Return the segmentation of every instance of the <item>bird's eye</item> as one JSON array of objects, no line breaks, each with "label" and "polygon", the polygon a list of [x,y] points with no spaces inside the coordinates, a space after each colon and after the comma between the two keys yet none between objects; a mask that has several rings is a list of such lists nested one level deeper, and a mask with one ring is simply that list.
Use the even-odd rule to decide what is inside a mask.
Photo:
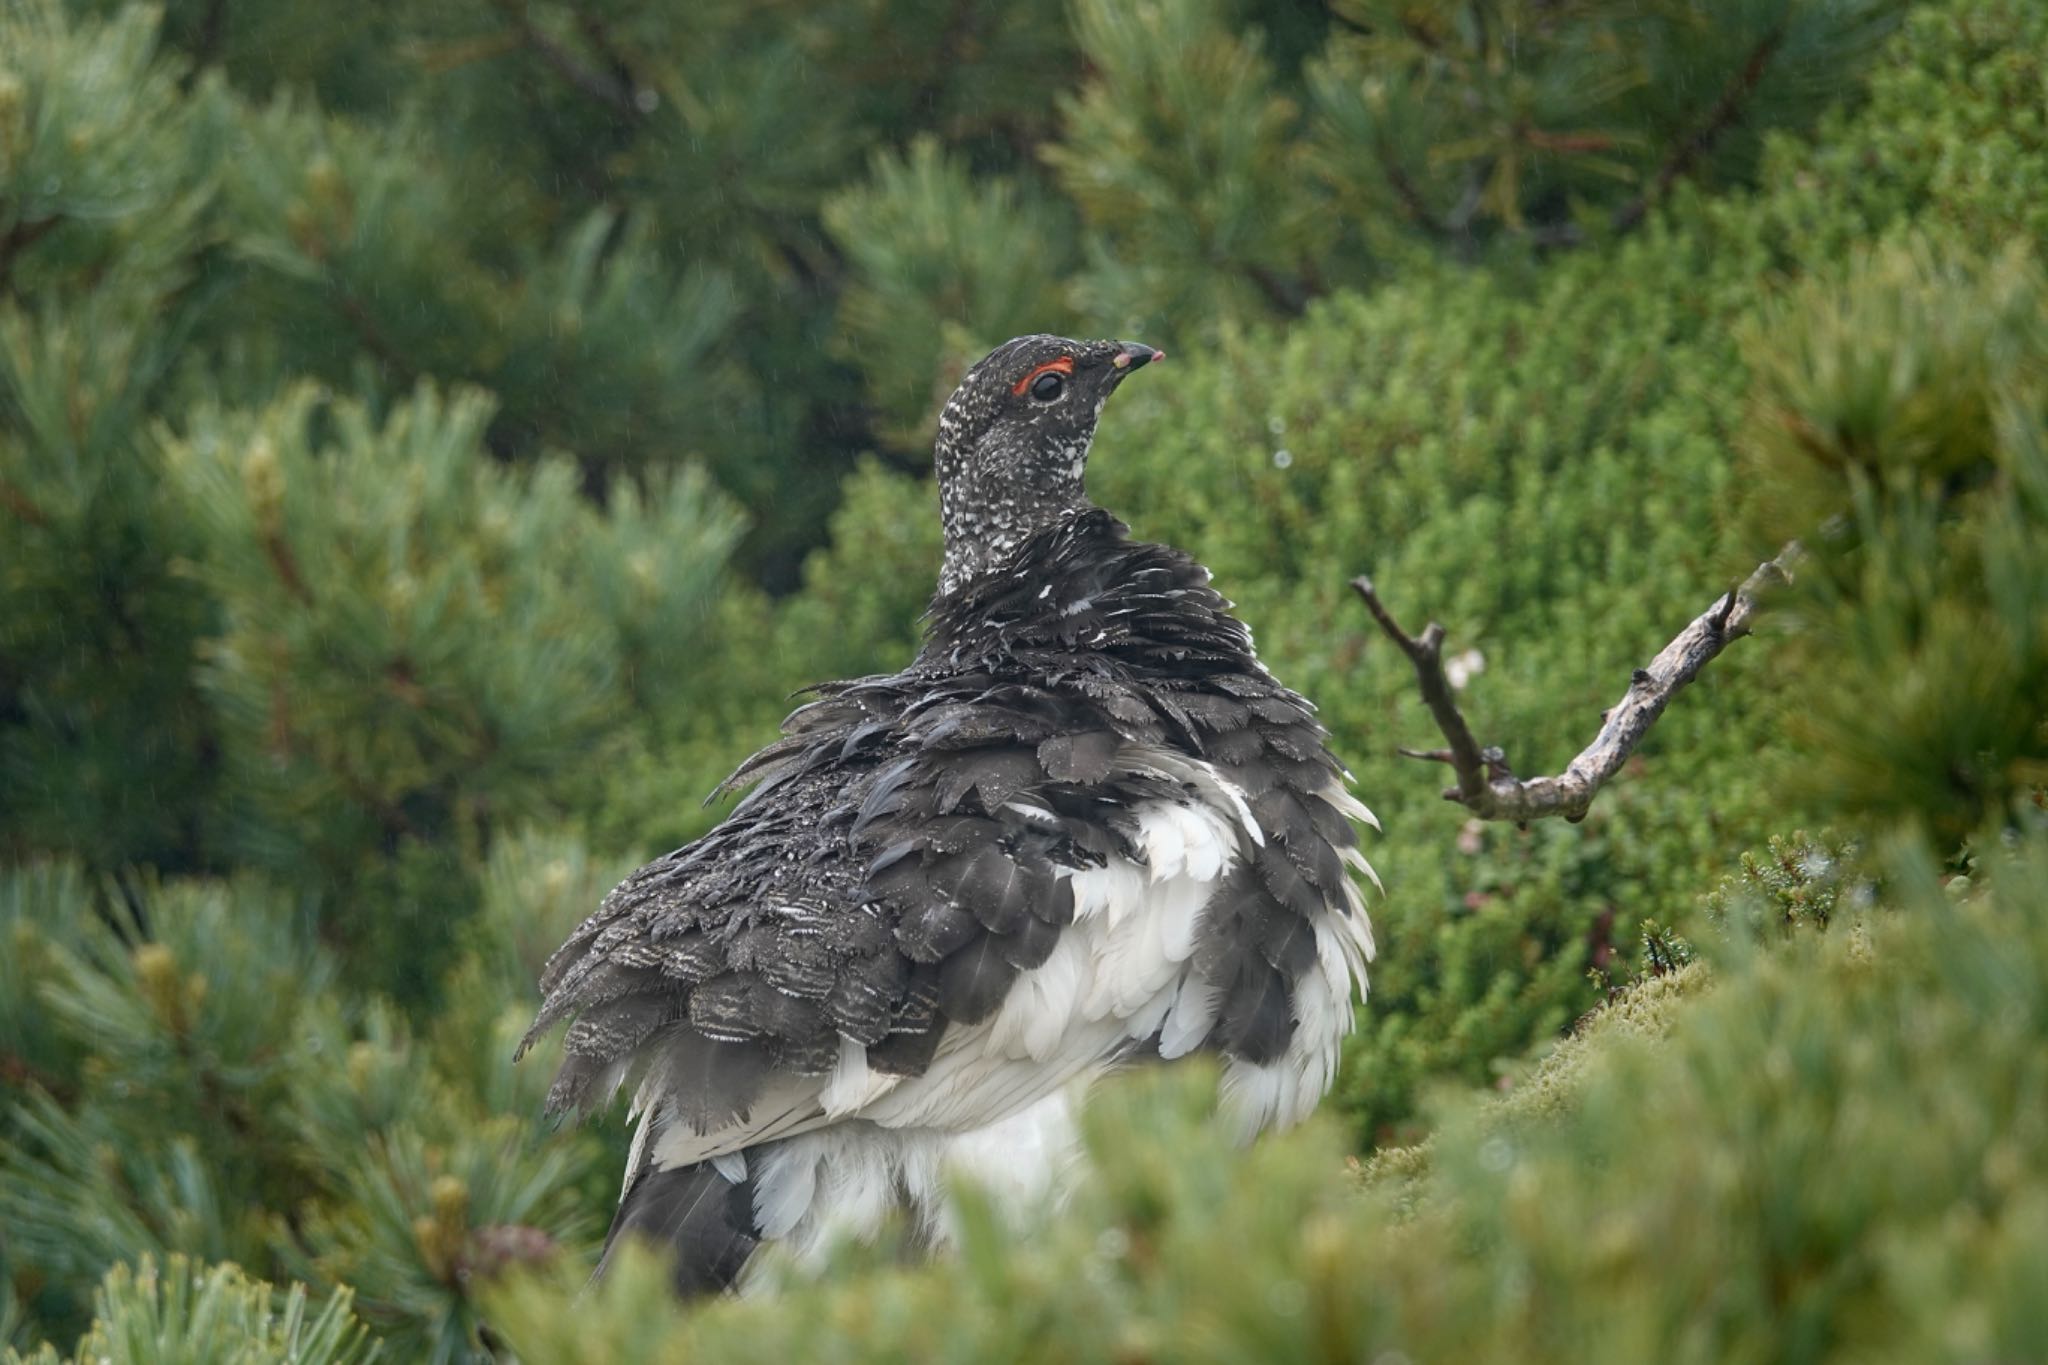
[{"label": "bird's eye", "polygon": [[1037,366],[1018,379],[1011,391],[1016,397],[1023,397],[1027,392],[1037,401],[1049,403],[1058,399],[1064,391],[1065,376],[1071,376],[1074,370],[1074,361],[1071,356],[1060,356],[1053,360]]}]

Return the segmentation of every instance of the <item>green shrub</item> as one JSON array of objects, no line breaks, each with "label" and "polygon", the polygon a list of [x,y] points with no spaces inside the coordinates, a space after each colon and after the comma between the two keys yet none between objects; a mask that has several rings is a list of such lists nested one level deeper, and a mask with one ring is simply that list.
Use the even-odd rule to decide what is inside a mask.
[{"label": "green shrub", "polygon": [[[175,1255],[161,1269],[147,1256],[133,1269],[123,1264],[110,1271],[95,1296],[94,1324],[68,1361],[98,1365],[348,1365],[373,1359],[379,1353],[362,1326],[350,1315],[350,1293],[340,1290],[314,1313],[304,1285],[292,1284],[280,1305],[273,1306],[274,1289],[268,1284],[252,1282],[233,1266],[201,1267]],[[67,1365],[47,1344],[27,1357],[8,1350],[7,1365]]]},{"label": "green shrub", "polygon": [[550,1132],[537,1119],[549,1060],[514,1071],[511,1051],[530,1014],[523,997],[539,961],[620,869],[594,868],[573,839],[510,836],[484,869],[485,914],[465,930],[440,1013],[419,1035],[381,998],[338,995],[335,956],[313,938],[319,921],[303,902],[254,881],[147,884],[136,889],[149,936],[140,939],[125,902],[96,913],[86,880],[71,866],[32,867],[0,876],[10,960],[37,972],[0,1013],[0,1054],[11,1070],[0,1126],[0,1269],[43,1337],[65,1341],[86,1329],[90,1289],[112,1265],[145,1254],[238,1263],[254,1274],[358,1286],[364,1310],[410,1352],[466,1359],[476,1321],[470,1299],[480,1284],[514,1263],[583,1252],[617,1176],[603,1150],[616,1133]]},{"label": "green shrub", "polygon": [[1866,822],[1922,821],[1950,843],[2040,796],[2048,777],[2048,558],[2040,550],[2048,540],[2048,288],[2037,262],[2017,247],[1986,263],[1923,239],[1855,257],[1844,274],[1826,273],[1765,312],[1756,325],[1757,382],[1746,439],[1755,473],[1752,518],[1762,536],[1802,535],[1809,551],[1794,584],[1795,665],[1809,685],[1785,726],[1801,747],[1791,781]]},{"label": "green shrub", "polygon": [[1828,927],[1842,909],[1855,906],[1872,895],[1872,886],[1857,872],[1855,847],[1823,837],[1816,839],[1801,831],[1788,838],[1772,836],[1765,854],[1744,853],[1738,873],[1725,879],[1705,900],[1703,908],[1707,920],[1718,930],[1761,938],[1767,931],[1783,934]]}]

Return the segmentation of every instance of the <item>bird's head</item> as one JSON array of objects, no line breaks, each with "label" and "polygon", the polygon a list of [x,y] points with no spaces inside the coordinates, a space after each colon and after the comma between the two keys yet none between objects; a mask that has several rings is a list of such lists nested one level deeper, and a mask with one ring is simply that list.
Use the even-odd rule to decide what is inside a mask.
[{"label": "bird's head", "polygon": [[1110,340],[1080,341],[1049,335],[1029,335],[1003,343],[969,370],[941,413],[935,451],[945,537],[945,563],[939,588],[944,593],[995,566],[1028,537],[1087,505],[1084,490],[1085,464],[1104,402],[1126,376],[1165,354],[1140,343]]}]

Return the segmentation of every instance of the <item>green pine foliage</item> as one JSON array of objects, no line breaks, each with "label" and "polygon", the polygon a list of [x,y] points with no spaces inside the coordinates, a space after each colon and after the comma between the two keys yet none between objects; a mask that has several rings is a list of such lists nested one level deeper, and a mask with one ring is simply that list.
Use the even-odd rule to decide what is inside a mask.
[{"label": "green pine foliage", "polygon": [[[964,0],[394,5],[134,8],[111,0],[0,0],[0,1341],[32,1360],[476,1360],[489,1339],[549,1359],[2029,1359],[2048,1353],[2031,1287],[2048,1278],[2039,1105],[2048,722],[2048,285],[2048,17],[2024,0],[1291,6],[1192,0],[1043,7]],[[924,458],[935,403],[984,345],[1033,329],[1140,336],[1174,353],[1117,397],[1091,467],[1097,499],[1211,564],[1277,673],[1312,696],[1380,817],[1379,960],[1333,1105],[1306,1131],[1239,1152],[1208,1127],[1199,1073],[1110,1088],[1088,1118],[1095,1169],[1063,1214],[1021,1237],[966,1194],[961,1255],[921,1270],[872,1249],[784,1301],[675,1313],[646,1264],[573,1302],[616,1189],[620,1121],[555,1132],[537,1120],[555,1045],[514,1066],[542,959],[624,870],[719,818],[701,796],[771,734],[795,686],[899,665],[912,650],[940,548]],[[1677,703],[1581,826],[1485,827],[1437,799],[1441,775],[1392,755],[1433,733],[1407,672],[1344,587],[1367,570],[1403,620],[1446,623],[1474,725],[1526,774],[1561,767],[1657,646],[1790,536],[1806,546],[1791,589]]]},{"label": "green pine foliage", "polygon": [[[111,202],[147,203],[150,188],[217,181],[203,280],[235,286],[210,315],[213,344],[239,343],[238,364],[402,395],[424,380],[497,392],[493,448],[525,455],[562,445],[609,473],[698,457],[753,515],[745,561],[785,589],[818,536],[850,457],[875,442],[911,463],[923,457],[922,394],[1022,311],[1046,326],[1070,316],[1101,331],[1163,325],[1187,341],[1233,321],[1297,314],[1309,299],[1373,280],[1408,252],[1464,255],[1496,230],[1548,238],[1589,214],[1660,200],[1677,179],[1737,183],[1752,171],[1761,130],[1804,123],[1846,91],[1900,0],[1777,0],[1728,6],[1460,3],[1417,17],[1395,5],[1289,6],[1213,0],[1027,5],[971,0],[704,2],[680,18],[644,4],[464,0],[423,8],[379,1],[353,22],[301,11],[169,13],[156,62],[145,12],[84,3],[120,29],[128,66],[68,77],[120,87],[106,108],[150,125],[149,139],[105,138],[138,174],[106,161],[67,203],[6,196],[17,221],[65,237]],[[29,25],[57,26],[55,0],[11,0]],[[844,363],[793,365],[822,349]]]},{"label": "green pine foliage", "polygon": [[[0,841],[21,856],[58,851],[101,871],[266,869],[320,900],[336,945],[381,988],[415,1000],[440,976],[449,935],[476,902],[475,878],[495,825],[594,807],[603,774],[686,696],[697,624],[710,609],[743,523],[701,468],[620,455],[606,433],[659,427],[620,386],[637,383],[666,403],[693,404],[677,375],[702,370],[703,323],[723,306],[692,283],[653,278],[646,232],[605,216],[579,222],[508,291],[479,268],[440,259],[479,222],[456,184],[420,174],[403,129],[364,129],[285,99],[254,106],[219,80],[153,51],[153,15],[140,9],[71,23],[46,0],[12,0],[0,13],[0,169],[0,493],[9,523],[0,565],[0,766],[10,790]],[[591,414],[528,412],[535,397],[566,385],[591,401]],[[436,386],[427,375],[487,379],[501,397]],[[588,455],[546,450],[573,427],[591,438]]]},{"label": "green pine foliage", "polygon": [[1748,425],[1756,523],[1762,534],[1802,533],[1812,552],[1799,572],[1800,667],[1825,682],[1787,725],[1804,750],[1796,778],[1812,790],[1839,792],[1843,810],[1886,822],[1924,816],[1935,833],[1953,841],[2024,801],[2038,804],[2048,780],[2048,631],[2048,407],[2048,284],[2030,253],[2017,244],[1989,261],[1949,254],[1922,239],[1868,253],[1789,296],[1759,319],[1756,409]]},{"label": "green pine foliage", "polygon": [[96,1294],[94,1326],[67,1358],[47,1344],[25,1356],[10,1349],[5,1358],[9,1365],[261,1365],[365,1365],[380,1354],[364,1328],[350,1313],[350,1293],[339,1290],[314,1312],[304,1286],[295,1285],[279,1300],[271,1285],[251,1281],[232,1266],[201,1267],[180,1256],[168,1257],[160,1271],[152,1258],[144,1256],[136,1267],[116,1265]]},{"label": "green pine foliage", "polygon": [[[199,148],[171,72],[151,62],[155,27],[148,13],[134,10],[103,26],[67,25],[51,7],[10,3],[0,11],[0,228],[0,498],[7,518],[0,556],[0,673],[9,701],[0,717],[0,770],[8,787],[33,798],[9,802],[1,841],[14,850],[65,846],[89,828],[97,866],[188,863],[193,802],[206,780],[190,670],[191,650],[207,614],[203,597],[168,571],[191,543],[185,528],[153,512],[154,475],[138,427],[163,385],[199,303],[190,259],[204,198],[190,187]],[[132,777],[139,769],[152,773],[147,792]]]},{"label": "green pine foliage", "polygon": [[737,524],[694,473],[615,491],[608,509],[582,498],[574,463],[557,457],[510,469],[492,461],[481,445],[491,406],[474,392],[445,399],[425,388],[377,421],[360,403],[330,401],[302,386],[258,413],[199,410],[163,449],[164,463],[205,543],[190,569],[218,603],[219,629],[201,651],[199,683],[216,716],[226,779],[241,798],[222,836],[231,856],[322,892],[332,906],[333,933],[357,955],[388,963],[403,944],[408,979],[382,978],[405,995],[426,990],[444,963],[446,938],[475,893],[466,881],[497,828],[590,806],[605,749],[627,743],[634,716],[674,702],[687,669],[687,644],[716,586]]},{"label": "green pine foliage", "polygon": [[1045,155],[1060,183],[1094,228],[1089,265],[1073,286],[1110,331],[1171,327],[1178,335],[1196,332],[1200,322],[1298,310],[1311,288],[1312,264],[1328,251],[1331,217],[1317,196],[1300,192],[1308,145],[1299,137],[1299,108],[1279,87],[1257,31],[1233,32],[1224,5],[1213,0],[1094,0],[1075,8],[1076,33],[1094,70],[1087,86],[1061,101],[1063,136]]},{"label": "green pine foliage", "polygon": [[434,1019],[415,1027],[383,998],[339,992],[336,955],[317,939],[319,918],[307,901],[258,882],[183,882],[138,888],[146,925],[112,887],[102,899],[73,867],[34,865],[8,873],[0,892],[18,959],[39,968],[11,1003],[0,1051],[9,1066],[10,1104],[0,1123],[0,1255],[11,1291],[43,1337],[66,1340],[86,1329],[87,1295],[106,1267],[144,1253],[240,1264],[254,1274],[357,1287],[358,1311],[409,1359],[468,1359],[475,1342],[474,1287],[507,1265],[583,1252],[615,1175],[596,1131],[552,1131],[538,1119],[552,1052],[515,1069],[510,1054],[531,1013],[524,1000],[543,957],[624,868],[593,866],[576,840],[524,832],[503,839],[483,875],[485,912],[467,929]]},{"label": "green pine foliage", "polygon": [[897,446],[929,448],[938,412],[971,361],[1009,337],[1040,330],[1063,334],[1074,326],[1073,315],[1061,306],[1059,283],[1075,250],[1073,227],[1059,205],[1006,177],[975,177],[962,158],[948,154],[935,139],[921,136],[903,155],[877,154],[868,181],[841,191],[823,205],[824,222],[855,274],[839,301],[840,352],[863,370],[881,436]]},{"label": "green pine foliage", "polygon": [[1684,176],[1736,184],[1754,175],[1767,128],[1810,121],[1840,94],[1842,79],[1894,28],[1898,7],[1874,0],[1811,6],[1769,0],[1717,3],[1671,0],[1633,6],[1512,0],[1425,7],[1398,0],[1341,0],[1336,36],[1308,75],[1320,124],[1312,146],[1317,172],[1362,229],[1363,246],[1398,252],[1386,229],[1469,253],[1500,237],[1554,245],[1628,230]]},{"label": "green pine foliage", "polygon": [[1772,836],[1765,853],[1743,853],[1737,873],[1725,878],[1703,901],[1704,917],[1716,930],[1755,938],[1768,933],[1791,934],[1810,929],[1825,929],[1842,912],[1870,899],[1874,889],[1860,868],[1857,847],[1821,836],[1817,839],[1801,831],[1789,837]]}]

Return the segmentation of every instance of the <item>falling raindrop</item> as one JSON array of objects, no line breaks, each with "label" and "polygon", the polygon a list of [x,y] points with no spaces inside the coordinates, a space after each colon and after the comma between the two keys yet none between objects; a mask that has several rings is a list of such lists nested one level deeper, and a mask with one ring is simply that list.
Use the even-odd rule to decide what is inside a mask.
[{"label": "falling raindrop", "polygon": [[1281,448],[1273,452],[1272,461],[1275,468],[1284,470],[1290,467],[1293,461],[1291,451],[1285,448]]}]

